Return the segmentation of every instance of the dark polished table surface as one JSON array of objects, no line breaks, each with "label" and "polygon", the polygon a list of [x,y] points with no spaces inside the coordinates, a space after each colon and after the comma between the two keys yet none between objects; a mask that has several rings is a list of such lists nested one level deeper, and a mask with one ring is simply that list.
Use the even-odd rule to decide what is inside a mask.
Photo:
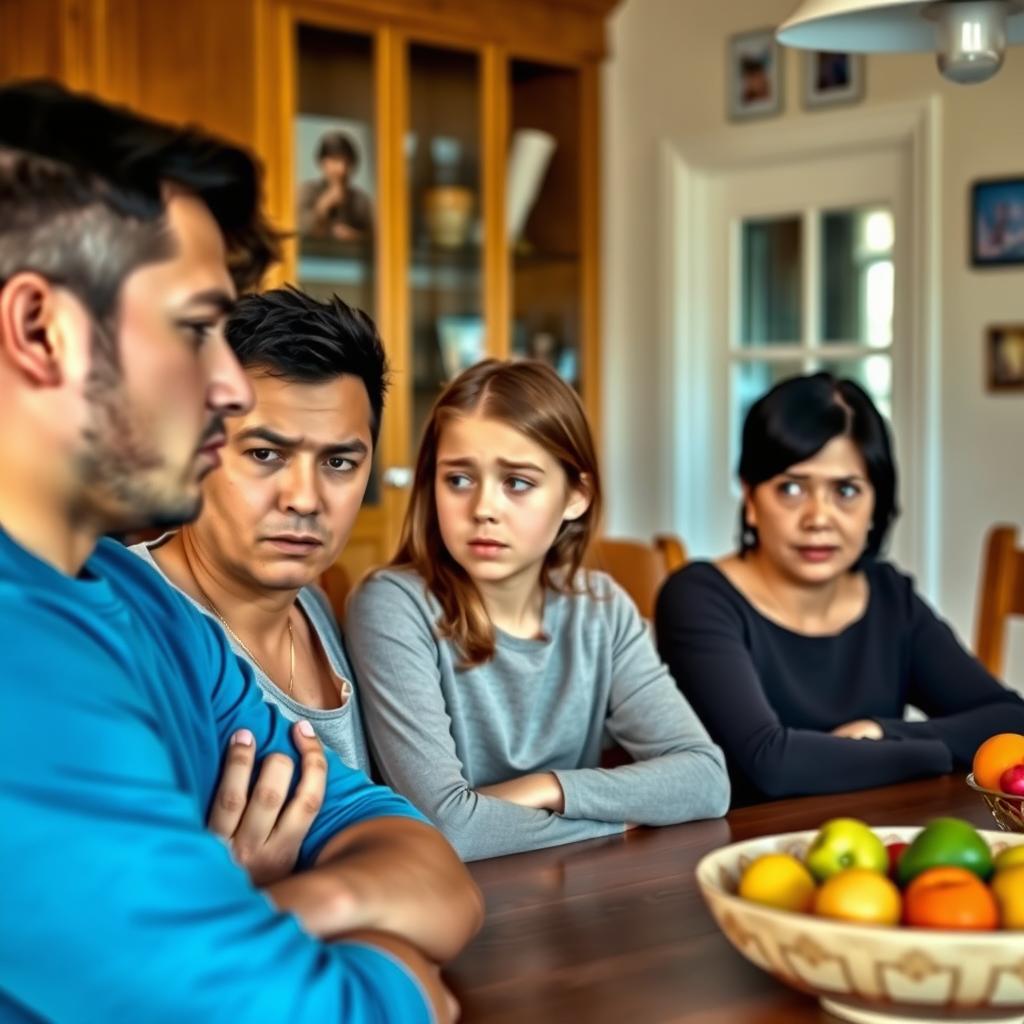
[{"label": "dark polished table surface", "polygon": [[733,811],[724,819],[657,829],[638,829],[626,835],[476,863],[470,867],[487,900],[487,920],[479,936],[445,974],[463,1009],[463,1022],[534,1024],[613,1021],[619,1024],[682,1021],[698,1024],[799,1024],[835,1021],[814,999],[791,990],[747,962],[726,940],[706,909],[694,878],[694,866],[705,853],[728,843],[757,836],[816,828],[831,816],[854,816],[878,826],[922,825],[935,816],[956,815],[984,828],[997,828],[980,798],[968,789],[961,775],[845,794],[784,800]]}]

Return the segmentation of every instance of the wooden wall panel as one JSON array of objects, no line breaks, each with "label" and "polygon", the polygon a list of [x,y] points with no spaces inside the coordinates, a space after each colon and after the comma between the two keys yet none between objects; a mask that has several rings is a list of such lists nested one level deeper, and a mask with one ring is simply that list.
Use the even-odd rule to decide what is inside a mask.
[{"label": "wooden wall panel", "polygon": [[123,101],[151,115],[170,120],[194,123],[232,140],[254,147],[256,140],[256,5],[250,0],[175,0],[171,3],[148,3],[137,0],[108,0],[107,47],[98,85],[103,94]]},{"label": "wooden wall panel", "polygon": [[166,119],[196,123],[226,137],[251,146],[256,142],[256,4],[251,0],[176,0],[172,3],[154,3],[143,0],[0,0],[0,81],[26,77],[50,77]]},{"label": "wooden wall panel", "polygon": [[26,3],[22,0],[0,0],[0,81],[31,77],[43,77],[62,78],[64,69],[64,34],[54,29],[61,24],[64,4],[59,0],[37,0],[33,3]]}]

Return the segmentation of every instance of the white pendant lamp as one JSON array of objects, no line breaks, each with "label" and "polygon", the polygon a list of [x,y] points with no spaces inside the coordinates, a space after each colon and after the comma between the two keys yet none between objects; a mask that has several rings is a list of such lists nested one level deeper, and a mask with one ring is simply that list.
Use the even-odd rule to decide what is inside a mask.
[{"label": "white pendant lamp", "polygon": [[982,82],[996,73],[1001,66],[1007,44],[1024,43],[1024,0],[805,0],[776,33],[780,42],[792,47],[825,51],[867,53],[936,51],[939,69],[947,78],[960,83]]}]

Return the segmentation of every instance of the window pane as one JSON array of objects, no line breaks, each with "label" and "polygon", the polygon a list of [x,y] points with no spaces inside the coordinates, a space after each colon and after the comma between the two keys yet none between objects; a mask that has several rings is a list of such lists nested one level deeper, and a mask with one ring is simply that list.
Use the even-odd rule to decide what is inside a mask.
[{"label": "window pane", "polygon": [[733,377],[733,404],[732,419],[734,430],[733,435],[737,442],[741,436],[743,422],[752,404],[778,382],[803,372],[802,362],[795,360],[773,361],[769,362],[753,361],[737,363],[734,368]]},{"label": "window pane", "polygon": [[740,340],[743,347],[754,347],[782,343],[799,343],[802,335],[801,310],[801,271],[802,233],[801,220],[796,216],[781,219],[745,221],[742,226],[741,247],[741,325]]},{"label": "window pane", "polygon": [[892,415],[892,362],[889,355],[878,355],[840,360],[822,360],[821,369],[833,374],[835,377],[852,379],[863,387],[869,394],[883,416],[890,420]]},{"label": "window pane", "polygon": [[822,216],[822,296],[822,338],[825,343],[860,343],[879,348],[892,344],[894,286],[894,267],[893,258],[894,224],[891,211],[885,207],[864,207],[855,209],[824,212]]}]

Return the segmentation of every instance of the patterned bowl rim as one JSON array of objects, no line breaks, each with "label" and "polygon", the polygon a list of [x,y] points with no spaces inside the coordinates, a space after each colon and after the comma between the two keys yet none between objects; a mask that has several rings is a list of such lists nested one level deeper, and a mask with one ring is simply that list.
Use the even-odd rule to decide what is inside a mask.
[{"label": "patterned bowl rim", "polygon": [[1018,802],[1024,804],[1024,795],[1008,793],[1001,791],[988,789],[979,785],[975,780],[974,773],[972,772],[966,776],[966,782],[969,788],[978,793],[1011,802]]},{"label": "patterned bowl rim", "polygon": [[[970,947],[986,947],[995,942],[1012,945],[1015,955],[1024,954],[1024,930],[965,931],[853,923],[776,908],[746,900],[722,887],[717,876],[722,860],[763,844],[793,843],[811,840],[819,830],[813,829],[753,837],[720,847],[704,855],[696,865],[695,875],[705,901],[719,900],[734,911],[752,918],[799,927],[824,938],[875,939],[887,942],[926,942],[929,946],[936,940],[950,941]],[[1009,845],[1024,845],[1024,833],[977,829],[990,846],[997,841]],[[900,841],[908,841],[925,826],[870,826],[876,834],[898,836]]]}]

